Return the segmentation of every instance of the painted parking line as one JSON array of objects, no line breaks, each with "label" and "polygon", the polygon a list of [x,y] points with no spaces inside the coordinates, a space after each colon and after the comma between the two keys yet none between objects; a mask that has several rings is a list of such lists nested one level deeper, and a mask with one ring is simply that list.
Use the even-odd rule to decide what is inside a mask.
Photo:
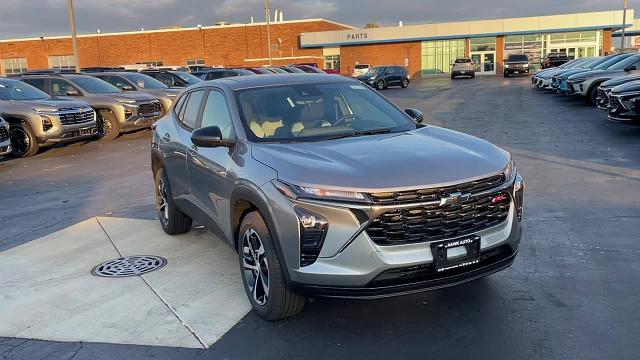
[{"label": "painted parking line", "polygon": [[[177,236],[167,236],[156,221],[113,218],[92,218],[60,231],[0,253],[0,337],[14,337],[66,341],[81,341],[200,348],[212,345],[250,310],[239,275],[237,257],[231,248],[205,230],[195,228],[188,234]],[[162,269],[139,276],[127,278],[99,278],[89,274],[94,265],[117,257],[126,255],[159,255],[169,260]]]}]

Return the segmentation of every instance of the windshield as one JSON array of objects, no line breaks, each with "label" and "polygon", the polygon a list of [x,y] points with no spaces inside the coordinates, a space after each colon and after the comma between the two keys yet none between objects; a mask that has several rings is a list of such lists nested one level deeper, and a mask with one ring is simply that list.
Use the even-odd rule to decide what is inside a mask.
[{"label": "windshield", "polygon": [[622,70],[626,68],[626,67],[635,63],[640,59],[640,55],[634,55],[627,58],[616,63],[607,69],[610,70]]},{"label": "windshield", "polygon": [[375,67],[370,69],[370,73],[375,74],[377,74],[384,73],[384,72],[386,69],[386,67]]},{"label": "windshield", "polygon": [[528,59],[527,55],[510,55],[507,60],[509,62],[524,62],[528,61]]},{"label": "windshield", "polygon": [[91,76],[78,76],[70,79],[78,86],[88,93],[117,93],[122,92],[118,88],[104,81]]},{"label": "windshield", "polygon": [[471,59],[469,58],[459,58],[455,60],[455,63],[471,63]]},{"label": "windshield", "polygon": [[370,66],[367,64],[357,64],[359,65],[355,65],[355,69],[368,69]]},{"label": "windshield", "polygon": [[591,68],[595,70],[601,70],[609,68],[609,67],[618,62],[626,58],[626,56],[614,56],[609,58],[605,57],[604,61],[595,62],[591,64]]},{"label": "windshield", "polygon": [[299,84],[240,90],[236,92],[244,127],[252,140],[258,142],[269,142],[314,141],[336,137],[343,137],[364,135],[368,132],[392,132],[407,131],[416,128],[416,124],[385,99],[368,88],[358,83],[335,83],[331,84]]},{"label": "windshield", "polygon": [[189,73],[183,72],[173,72],[174,75],[178,76],[178,77],[186,82],[190,85],[198,83],[203,81],[201,79]]},{"label": "windshield", "polygon": [[161,82],[147,75],[136,73],[128,73],[126,74],[122,74],[121,76],[136,84],[139,87],[145,89],[167,89],[168,86]]},{"label": "windshield", "polygon": [[47,99],[51,97],[44,92],[32,86],[20,81],[14,80],[2,80],[0,83],[0,100],[32,100]]}]

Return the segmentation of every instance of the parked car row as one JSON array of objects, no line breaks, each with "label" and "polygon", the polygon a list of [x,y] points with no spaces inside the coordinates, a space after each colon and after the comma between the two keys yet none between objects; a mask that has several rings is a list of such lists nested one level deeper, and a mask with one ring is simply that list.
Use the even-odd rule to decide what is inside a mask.
[{"label": "parked car row", "polygon": [[[34,155],[42,148],[58,144],[99,138],[108,140],[117,138],[121,133],[149,127],[167,112],[179,91],[168,87],[164,84],[142,73],[128,72],[69,73],[50,71],[39,71],[24,74],[13,78],[0,78],[0,130],[0,154],[12,153],[15,157],[26,157]],[[5,144],[5,136],[10,140],[10,144]]]},{"label": "parked car row", "polygon": [[583,58],[572,60],[556,68],[542,70],[533,75],[531,80],[534,86],[563,95],[583,97],[586,102],[608,111],[608,117],[611,121],[630,123],[640,123],[640,107],[636,107],[636,103],[640,104],[640,53],[624,53],[604,56]]},{"label": "parked car row", "polygon": [[294,64],[287,66],[248,67],[230,68],[217,68],[201,69],[200,71],[194,72],[192,74],[203,80],[213,80],[223,78],[248,75],[259,75],[297,73],[324,73],[326,72],[314,66],[305,64]]}]

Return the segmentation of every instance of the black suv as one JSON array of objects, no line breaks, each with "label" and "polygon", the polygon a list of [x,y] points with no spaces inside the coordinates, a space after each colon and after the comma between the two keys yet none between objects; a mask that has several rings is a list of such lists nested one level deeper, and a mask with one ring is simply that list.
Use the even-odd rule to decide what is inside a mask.
[{"label": "black suv", "polygon": [[211,80],[229,77],[249,75],[253,75],[256,74],[251,71],[244,69],[234,69],[220,68],[216,69],[207,70],[198,76],[204,80]]},{"label": "black suv", "polygon": [[142,70],[141,73],[149,76],[154,78],[159,81],[171,88],[183,88],[188,86],[193,85],[202,81],[200,78],[189,73],[181,71],[167,70]]},{"label": "black suv", "polygon": [[541,62],[541,68],[544,69],[555,67],[565,64],[571,60],[566,53],[560,52],[552,52],[547,55]]},{"label": "black suv", "polygon": [[357,77],[357,79],[374,87],[378,90],[384,89],[390,86],[400,86],[404,88],[408,87],[409,81],[408,72],[406,68],[399,66],[379,66],[373,68],[367,73]]},{"label": "black suv", "polygon": [[527,55],[523,54],[510,54],[504,61],[504,70],[503,74],[505,78],[511,75],[529,74],[530,68],[529,59]]}]

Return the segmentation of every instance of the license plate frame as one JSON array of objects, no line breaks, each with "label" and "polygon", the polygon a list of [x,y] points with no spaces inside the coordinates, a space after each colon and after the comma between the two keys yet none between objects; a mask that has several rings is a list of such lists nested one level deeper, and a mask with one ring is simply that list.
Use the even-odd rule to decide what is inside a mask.
[{"label": "license plate frame", "polygon": [[92,135],[94,133],[94,129],[92,128],[82,128],[78,130],[79,135],[83,136],[86,135]]},{"label": "license plate frame", "polygon": [[[453,239],[431,242],[430,247],[436,272],[441,272],[460,268],[478,264],[480,261],[480,250],[481,240],[480,236],[473,235]],[[456,248],[464,246],[466,251],[466,255],[448,259],[448,249]]]}]

